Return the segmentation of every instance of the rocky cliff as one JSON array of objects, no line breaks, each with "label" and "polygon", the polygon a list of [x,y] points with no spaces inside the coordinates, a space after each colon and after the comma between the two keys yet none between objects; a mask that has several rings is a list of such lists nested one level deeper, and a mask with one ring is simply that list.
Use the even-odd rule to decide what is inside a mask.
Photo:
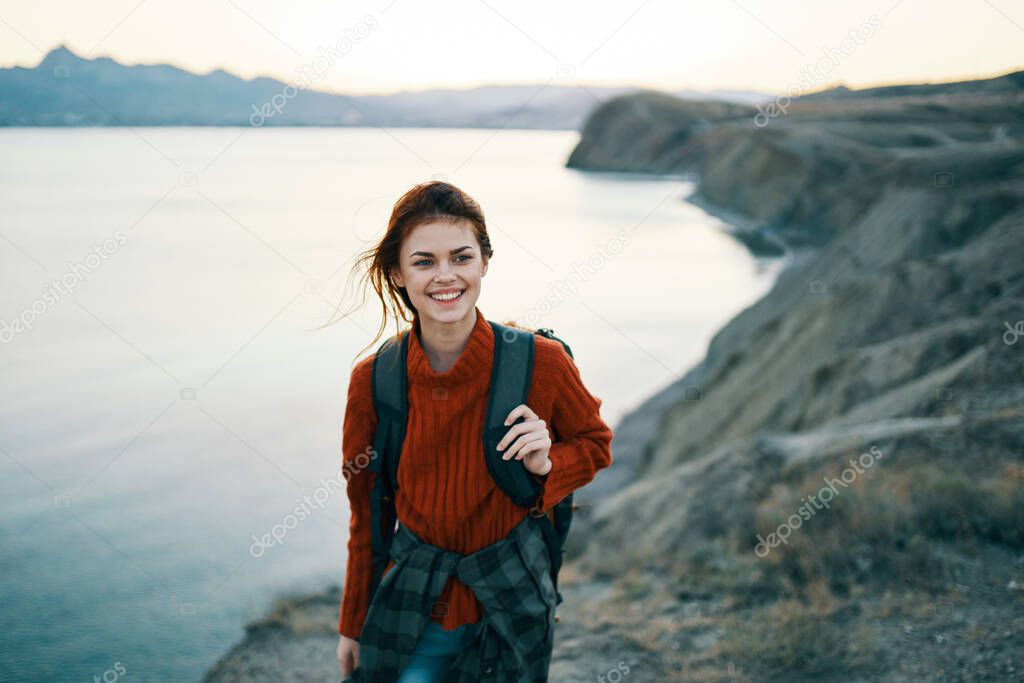
[{"label": "rocky cliff", "polygon": [[[946,87],[794,101],[786,113],[766,120],[759,110],[717,112],[642,96],[615,100],[593,119],[569,164],[582,168],[691,173],[701,178],[697,201],[740,217],[742,226],[816,248],[780,277],[772,291],[716,334],[702,363],[616,426],[635,485],[617,492],[596,481],[589,493],[597,498],[578,570],[636,589],[617,604],[642,615],[635,625],[691,680],[983,680],[1021,680],[1024,549],[1024,324],[1024,93],[1017,73],[986,84],[951,84]],[[678,148],[641,153],[621,135],[621,118],[680,140]],[[611,602],[591,609],[614,614]],[[661,634],[651,625],[667,614]]]}]

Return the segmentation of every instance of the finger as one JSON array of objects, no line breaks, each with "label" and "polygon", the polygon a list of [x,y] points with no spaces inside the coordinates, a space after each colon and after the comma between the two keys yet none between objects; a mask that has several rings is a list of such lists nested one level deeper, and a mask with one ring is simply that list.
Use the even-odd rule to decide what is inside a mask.
[{"label": "finger", "polygon": [[517,453],[528,443],[541,439],[547,438],[546,430],[537,430],[521,435],[516,441],[503,455],[503,459],[507,460],[514,456],[518,459]]},{"label": "finger", "polygon": [[507,444],[511,443],[518,435],[531,431],[539,429],[544,426],[543,421],[535,420],[531,420],[519,423],[510,428],[497,444],[497,450],[503,450]]},{"label": "finger", "polygon": [[526,417],[526,419],[539,419],[535,412],[526,404],[520,404],[513,409],[506,418],[505,423],[507,425],[512,423],[521,415]]},{"label": "finger", "polygon": [[507,425],[511,424],[518,416],[522,414],[525,404],[521,404],[513,408],[506,417],[504,424]]},{"label": "finger", "polygon": [[537,427],[537,422],[523,423],[516,426],[525,426],[529,428],[519,430],[518,439],[516,439],[517,434],[507,435],[501,440],[504,442],[512,442],[514,438],[515,440],[503,454],[503,459],[508,459],[514,455],[518,447],[516,444],[518,440],[534,433],[546,433],[546,429]]},{"label": "finger", "polygon": [[550,447],[550,441],[546,435],[543,438],[531,441],[523,446],[516,456],[516,459],[524,459],[534,454],[544,452],[545,449]]}]

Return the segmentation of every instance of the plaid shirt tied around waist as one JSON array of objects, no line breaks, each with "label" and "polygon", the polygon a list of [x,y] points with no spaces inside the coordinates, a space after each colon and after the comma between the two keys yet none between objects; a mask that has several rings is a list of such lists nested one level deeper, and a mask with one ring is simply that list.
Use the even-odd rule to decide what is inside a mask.
[{"label": "plaid shirt tied around waist", "polygon": [[538,519],[528,514],[505,538],[474,553],[462,555],[425,543],[400,523],[390,546],[390,555],[395,564],[382,579],[368,609],[360,639],[359,665],[343,683],[394,683],[407,666],[450,574],[469,587],[480,601],[483,615],[470,645],[454,659],[445,683],[465,683],[490,680],[506,683],[546,683],[552,650],[556,596],[550,573],[550,560]]}]

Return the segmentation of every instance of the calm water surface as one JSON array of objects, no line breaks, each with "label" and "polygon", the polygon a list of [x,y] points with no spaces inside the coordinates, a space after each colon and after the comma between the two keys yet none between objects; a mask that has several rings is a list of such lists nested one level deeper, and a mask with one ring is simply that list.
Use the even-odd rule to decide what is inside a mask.
[{"label": "calm water surface", "polygon": [[[5,633],[0,662],[4,680],[89,680],[122,666],[133,680],[196,680],[282,592],[317,590],[343,579],[348,512],[345,494],[333,486],[325,502],[276,544],[252,553],[253,540],[283,521],[304,497],[325,493],[324,481],[339,478],[341,425],[351,361],[377,330],[373,309],[318,332],[339,302],[351,303],[354,282],[345,283],[354,255],[379,235],[396,198],[414,183],[443,176],[477,197],[486,212],[495,253],[478,306],[492,320],[514,319],[555,329],[572,347],[583,375],[611,425],[647,396],[677,378],[701,357],[714,330],[770,288],[781,262],[760,262],[722,231],[722,223],[681,200],[694,188],[680,179],[581,173],[563,167],[578,134],[508,130],[149,128],[95,129],[0,129],[0,268],[3,399],[0,403],[0,627]],[[13,320],[31,319],[31,330],[15,331]]]}]

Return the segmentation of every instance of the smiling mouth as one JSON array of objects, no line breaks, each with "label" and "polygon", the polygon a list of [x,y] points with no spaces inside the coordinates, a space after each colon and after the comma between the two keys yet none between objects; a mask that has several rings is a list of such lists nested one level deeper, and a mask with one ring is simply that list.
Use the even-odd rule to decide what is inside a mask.
[{"label": "smiling mouth", "polygon": [[466,290],[463,289],[454,294],[450,293],[446,293],[443,295],[427,294],[431,299],[441,304],[451,304],[461,299]]}]

